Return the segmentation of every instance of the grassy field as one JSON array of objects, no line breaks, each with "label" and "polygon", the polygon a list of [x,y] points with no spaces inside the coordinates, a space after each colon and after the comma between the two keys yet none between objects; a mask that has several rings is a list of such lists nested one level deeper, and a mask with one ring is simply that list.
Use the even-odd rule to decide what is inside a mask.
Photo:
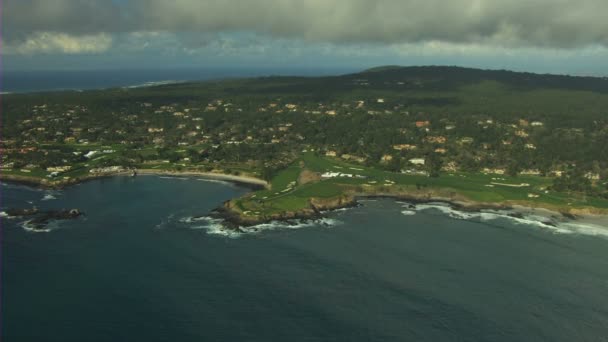
[{"label": "grassy field", "polygon": [[[387,172],[382,170],[349,163],[341,159],[316,155],[311,151],[303,154],[288,167],[279,172],[270,182],[270,188],[252,193],[233,201],[237,207],[248,215],[269,215],[283,212],[294,211],[309,207],[310,198],[325,199],[337,198],[347,192],[377,194],[413,193],[426,191],[446,194],[456,194],[474,202],[495,203],[509,202],[529,205],[578,208],[591,207],[604,209],[608,208],[608,201],[576,194],[558,193],[547,189],[552,183],[552,178],[532,176],[511,177],[500,175],[456,172],[452,173],[443,173],[439,178],[431,178],[426,176]],[[65,177],[78,178],[89,174],[89,169],[94,168],[105,155],[102,155],[84,164],[75,165],[72,170],[59,175],[58,180]],[[50,172],[40,169],[34,169],[27,173],[16,169],[1,171],[5,175],[23,176],[41,179],[49,179]],[[175,170],[177,165],[170,163],[141,165],[141,168],[164,170]],[[317,180],[304,184],[300,184],[300,176],[304,170],[317,175]],[[252,170],[244,165],[226,165],[223,168],[250,174]],[[327,172],[336,172],[353,175],[353,177],[318,178],[319,175]],[[183,171],[194,170],[204,166],[200,165],[188,165]]]},{"label": "grassy field", "polygon": [[[382,170],[352,164],[340,159],[319,156],[309,152],[305,153],[288,168],[280,172],[271,182],[271,189],[256,192],[236,200],[237,205],[242,211],[252,215],[266,215],[289,211],[294,211],[308,207],[309,198],[329,198],[338,197],[348,190],[365,193],[403,193],[430,190],[435,190],[463,196],[472,201],[488,203],[501,203],[507,201],[538,206],[547,205],[554,207],[587,207],[608,208],[608,201],[600,199],[554,192],[547,189],[553,183],[551,178],[532,176],[512,177],[479,173],[444,173],[438,178],[387,172]],[[322,179],[316,183],[298,184],[299,175],[304,169],[321,174],[327,172],[338,172],[358,176],[353,178],[341,177]]]}]

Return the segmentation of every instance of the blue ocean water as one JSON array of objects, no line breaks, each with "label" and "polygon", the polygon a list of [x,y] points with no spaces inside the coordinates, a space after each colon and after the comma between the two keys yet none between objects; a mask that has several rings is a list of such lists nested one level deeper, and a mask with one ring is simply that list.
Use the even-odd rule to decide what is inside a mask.
[{"label": "blue ocean water", "polygon": [[499,219],[486,221],[457,220],[438,210],[404,211],[402,204],[388,200],[364,202],[362,207],[331,214],[329,220],[302,228],[284,227],[234,238],[216,234],[211,222],[195,219],[227,200],[248,190],[225,183],[148,176],[132,178],[120,177],[92,181],[61,191],[43,191],[10,184],[2,184],[2,207],[79,208],[87,213],[83,219],[58,223],[47,234],[24,231],[21,220],[2,218],[2,341],[445,341],[606,341],[608,334],[608,239],[600,237],[574,234]]},{"label": "blue ocean water", "polygon": [[198,81],[217,79],[266,76],[273,75],[308,76],[335,75],[357,71],[355,69],[325,68],[258,68],[254,69],[242,68],[184,68],[178,69],[161,68],[157,69],[96,70],[60,71],[5,71],[1,73],[0,91],[4,93],[14,93],[61,90],[81,90],[150,85],[167,82]]}]

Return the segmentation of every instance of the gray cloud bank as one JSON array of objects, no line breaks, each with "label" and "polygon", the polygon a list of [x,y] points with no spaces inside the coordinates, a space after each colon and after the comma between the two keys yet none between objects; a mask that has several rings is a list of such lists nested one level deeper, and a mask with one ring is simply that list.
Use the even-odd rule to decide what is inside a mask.
[{"label": "gray cloud bank", "polygon": [[277,37],[315,42],[346,43],[374,43],[387,44],[437,41],[450,43],[510,47],[573,48],[595,45],[608,46],[608,1],[603,0],[365,0],[59,0],[4,0],[2,28],[4,40],[9,43],[26,43],[42,33],[82,37],[101,39],[96,35],[118,33],[143,32],[199,32],[204,33],[244,31]]}]

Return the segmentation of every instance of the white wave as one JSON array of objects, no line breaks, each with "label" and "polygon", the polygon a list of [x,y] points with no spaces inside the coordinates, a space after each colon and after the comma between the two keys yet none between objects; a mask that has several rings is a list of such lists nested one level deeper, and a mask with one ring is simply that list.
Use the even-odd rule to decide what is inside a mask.
[{"label": "white wave", "polygon": [[204,230],[211,235],[219,235],[231,238],[236,238],[245,235],[249,235],[258,234],[265,231],[283,230],[290,229],[299,229],[311,227],[332,227],[343,223],[339,220],[328,218],[324,218],[313,220],[294,220],[282,222],[283,221],[274,221],[267,223],[251,226],[244,227],[242,226],[237,229],[233,229],[226,226],[224,220],[205,216],[202,217],[185,217],[178,220],[181,223],[186,225],[191,229]]},{"label": "white wave", "polygon": [[223,223],[223,220],[209,217],[201,217],[193,218],[188,218],[179,221],[186,223],[200,223],[197,225],[190,226],[190,229],[194,229],[196,230],[200,229],[205,230],[208,234],[213,235],[218,235],[230,238],[236,238],[241,237],[242,233],[236,230],[227,228]]},{"label": "white wave", "polygon": [[29,220],[24,222],[23,223],[21,226],[24,230],[33,233],[49,233],[53,230],[47,226],[45,229],[37,229],[29,223],[32,222]]},{"label": "white wave", "polygon": [[234,186],[234,184],[230,182],[221,180],[211,179],[209,179],[201,178],[196,180],[205,182],[214,183],[230,186]]},{"label": "white wave", "polygon": [[569,222],[558,225],[572,233],[587,235],[594,236],[599,236],[603,237],[608,238],[608,227],[595,224],[580,222],[582,223],[574,222]]},{"label": "white wave", "polygon": [[178,180],[187,180],[190,179],[185,177],[169,176],[160,176],[159,178],[163,179]]},{"label": "white wave", "polygon": [[[503,210],[486,210],[479,212],[466,212],[453,209],[449,205],[441,203],[417,204],[415,211],[426,211],[434,209],[452,218],[462,220],[470,220],[484,222],[499,220],[506,220],[519,225],[531,226],[544,229],[556,233],[565,234],[584,233],[592,233],[596,235],[601,235],[606,234],[608,237],[608,229],[600,230],[596,228],[591,228],[585,229],[578,224],[574,223],[560,222],[556,222],[552,219],[548,217],[536,215],[525,215],[518,217],[513,216],[514,212]],[[573,227],[579,227],[575,230]]]},{"label": "white wave", "polygon": [[403,215],[410,216],[416,215],[417,212],[414,210],[402,210],[401,212]]},{"label": "white wave", "polygon": [[293,230],[305,228],[322,226],[327,228],[336,226],[342,224],[342,222],[338,220],[329,218],[320,218],[322,219],[308,220],[275,221],[271,222],[248,227],[240,227],[241,230],[246,233],[258,233],[263,231],[282,230],[290,229]]},{"label": "white wave", "polygon": [[154,81],[146,82],[136,85],[134,85],[123,87],[123,89],[134,89],[147,87],[151,87],[164,85],[175,84],[184,83],[187,81],[170,80],[166,80],[164,81]]},{"label": "white wave", "polygon": [[10,218],[10,217],[5,211],[1,211],[0,214],[0,218]]},{"label": "white wave", "polygon": [[45,194],[41,200],[44,201],[54,200],[58,198],[51,194],[46,194],[46,196]]},{"label": "white wave", "polygon": [[8,189],[12,189],[25,190],[35,192],[40,192],[45,191],[42,189],[26,185],[15,183],[9,183],[0,181],[0,186],[1,186]]}]

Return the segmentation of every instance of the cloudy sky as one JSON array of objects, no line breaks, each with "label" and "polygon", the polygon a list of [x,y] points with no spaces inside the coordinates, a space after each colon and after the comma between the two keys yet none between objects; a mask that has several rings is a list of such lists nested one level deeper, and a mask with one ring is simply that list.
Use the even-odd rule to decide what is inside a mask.
[{"label": "cloudy sky", "polygon": [[3,0],[1,53],[5,69],[20,70],[118,68],[243,67],[261,68],[286,67],[368,67],[387,64],[416,65],[440,64],[563,73],[608,75],[608,1],[603,0],[164,0]]}]

